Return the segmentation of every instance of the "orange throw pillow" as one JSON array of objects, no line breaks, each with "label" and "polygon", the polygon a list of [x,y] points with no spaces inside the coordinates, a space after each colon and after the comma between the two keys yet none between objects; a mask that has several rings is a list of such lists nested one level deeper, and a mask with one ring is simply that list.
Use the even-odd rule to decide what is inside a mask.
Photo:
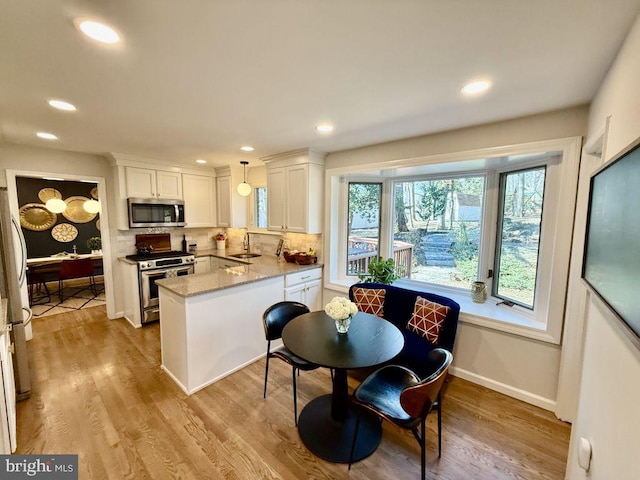
[{"label": "orange throw pillow", "polygon": [[385,289],[369,289],[357,287],[353,289],[353,297],[359,311],[375,315],[383,319],[383,308],[386,291]]},{"label": "orange throw pillow", "polygon": [[441,305],[418,296],[416,299],[412,316],[407,326],[407,329],[425,338],[436,346],[438,343],[441,326],[451,307]]}]

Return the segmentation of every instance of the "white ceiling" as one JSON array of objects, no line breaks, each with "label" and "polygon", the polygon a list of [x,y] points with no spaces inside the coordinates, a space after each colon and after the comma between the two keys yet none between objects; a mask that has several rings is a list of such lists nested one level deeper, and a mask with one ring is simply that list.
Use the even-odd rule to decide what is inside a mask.
[{"label": "white ceiling", "polygon": [[[205,158],[214,166],[248,160],[255,166],[261,157],[306,147],[328,152],[589,103],[640,9],[640,0],[149,0],[0,0],[0,137],[9,142],[96,153],[115,152],[193,165],[195,158]],[[116,47],[91,42],[74,28],[73,17],[89,16],[113,25],[125,40]],[[460,94],[461,85],[478,78],[489,78],[495,85],[485,96],[468,99]],[[45,102],[53,97],[73,102],[79,109],[72,114],[53,110]],[[313,129],[320,122],[333,122],[336,131],[324,137]],[[54,142],[36,138],[36,131],[52,132],[60,138]],[[257,149],[248,155],[238,149],[247,143]]]}]

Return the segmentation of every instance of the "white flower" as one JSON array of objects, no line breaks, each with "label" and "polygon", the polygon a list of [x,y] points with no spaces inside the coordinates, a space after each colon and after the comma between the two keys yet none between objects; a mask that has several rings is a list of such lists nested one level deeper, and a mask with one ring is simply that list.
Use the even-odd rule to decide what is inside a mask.
[{"label": "white flower", "polygon": [[351,316],[356,314],[358,312],[356,304],[344,297],[334,297],[324,308],[326,314],[332,318],[336,320],[343,320]]}]

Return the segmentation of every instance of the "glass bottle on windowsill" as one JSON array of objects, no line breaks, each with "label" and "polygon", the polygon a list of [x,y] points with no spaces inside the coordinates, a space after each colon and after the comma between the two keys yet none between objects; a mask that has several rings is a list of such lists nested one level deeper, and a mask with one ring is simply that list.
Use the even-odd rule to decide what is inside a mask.
[{"label": "glass bottle on windowsill", "polygon": [[473,282],[470,289],[472,297],[472,301],[476,303],[484,303],[487,298],[487,293],[486,284],[483,282],[477,281]]}]

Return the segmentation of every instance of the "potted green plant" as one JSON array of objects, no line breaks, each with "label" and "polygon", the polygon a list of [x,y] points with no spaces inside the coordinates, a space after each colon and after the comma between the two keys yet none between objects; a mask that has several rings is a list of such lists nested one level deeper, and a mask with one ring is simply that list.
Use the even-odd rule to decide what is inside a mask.
[{"label": "potted green plant", "polygon": [[92,253],[96,254],[97,253],[101,253],[102,242],[101,241],[101,237],[92,237],[87,240],[86,246],[91,252]]},{"label": "potted green plant", "polygon": [[395,274],[395,263],[393,258],[389,258],[384,261],[381,257],[377,257],[372,259],[368,266],[368,275],[362,274],[358,276],[361,282],[372,282],[390,285],[401,276]]}]

